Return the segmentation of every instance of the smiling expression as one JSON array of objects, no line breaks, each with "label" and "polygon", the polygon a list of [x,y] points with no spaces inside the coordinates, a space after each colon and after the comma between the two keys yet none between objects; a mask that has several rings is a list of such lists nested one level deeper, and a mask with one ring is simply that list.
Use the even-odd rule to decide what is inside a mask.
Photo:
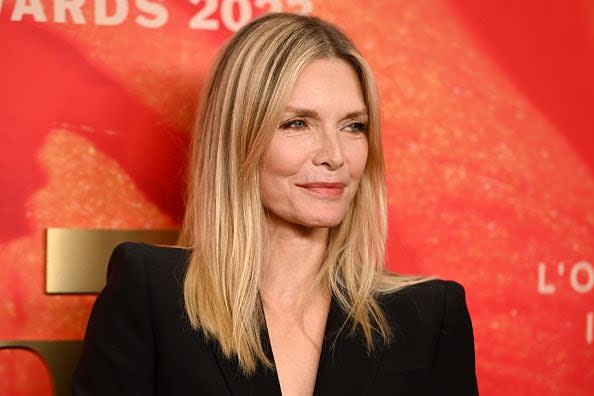
[{"label": "smiling expression", "polygon": [[297,79],[282,117],[280,125],[273,135],[260,175],[261,193],[263,204],[272,220],[310,227],[330,227],[338,225],[344,217],[357,191],[359,183],[364,173],[368,151],[367,129],[368,115],[358,76],[349,64],[339,59],[315,60],[305,67]]}]

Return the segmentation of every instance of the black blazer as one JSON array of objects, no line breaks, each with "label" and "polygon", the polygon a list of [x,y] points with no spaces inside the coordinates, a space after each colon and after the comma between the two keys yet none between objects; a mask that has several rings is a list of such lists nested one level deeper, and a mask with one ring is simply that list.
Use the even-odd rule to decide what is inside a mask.
[{"label": "black blazer", "polygon": [[[182,288],[188,253],[184,249],[159,247],[145,244],[126,242],[117,246],[109,260],[107,284],[96,300],[87,326],[82,356],[75,371],[72,384],[74,395],[143,395],[281,395],[278,377],[274,371],[261,368],[248,379],[242,375],[235,360],[224,358],[215,341],[205,339],[202,334],[191,328],[183,306]],[[465,292],[461,285],[453,281],[433,280],[391,294],[380,299],[393,328],[394,342],[388,346],[379,346],[368,356],[360,334],[350,336],[343,330],[333,347],[334,338],[345,316],[334,300],[331,301],[315,387],[314,395],[415,395],[478,395],[472,325],[465,301]],[[268,335],[264,328],[262,335],[267,354],[273,360]]]}]

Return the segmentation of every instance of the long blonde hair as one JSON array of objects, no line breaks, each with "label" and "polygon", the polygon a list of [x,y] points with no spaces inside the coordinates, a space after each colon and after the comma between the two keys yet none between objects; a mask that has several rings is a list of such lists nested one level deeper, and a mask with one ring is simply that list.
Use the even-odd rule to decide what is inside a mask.
[{"label": "long blonde hair", "polygon": [[369,118],[368,133],[369,150],[366,168],[357,193],[343,221],[330,230],[327,250],[316,282],[328,290],[349,317],[352,332],[359,326],[369,349],[374,347],[374,332],[386,343],[391,341],[390,327],[376,299],[378,294],[394,291],[427,279],[419,277],[389,274],[384,271],[387,225],[385,175],[380,130],[380,115],[375,83],[369,66],[345,34],[331,24],[315,17],[279,12],[256,19],[237,32],[221,52],[203,90],[191,151],[185,213],[179,244],[191,250],[184,286],[185,308],[192,326],[217,340],[224,354],[236,357],[245,374],[253,373],[259,363],[270,368],[272,364],[265,354],[260,336],[264,320],[259,294],[259,284],[265,261],[265,214],[259,191],[259,169],[272,136],[281,121],[281,116],[295,82],[303,68],[314,60],[332,58],[342,59],[352,65],[360,80]]}]

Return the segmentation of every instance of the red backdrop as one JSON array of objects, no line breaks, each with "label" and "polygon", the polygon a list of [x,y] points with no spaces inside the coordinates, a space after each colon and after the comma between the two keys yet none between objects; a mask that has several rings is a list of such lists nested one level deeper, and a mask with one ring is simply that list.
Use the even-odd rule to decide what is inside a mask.
[{"label": "red backdrop", "polygon": [[[181,176],[197,95],[217,49],[245,21],[270,10],[308,11],[338,24],[351,35],[375,69],[383,105],[383,128],[390,197],[390,268],[401,272],[435,274],[464,284],[475,330],[478,379],[482,395],[591,395],[594,388],[593,298],[594,272],[594,7],[589,0],[564,1],[376,0],[372,2],[317,0],[169,0],[87,0],[80,8],[65,0],[0,0],[0,253],[0,339],[81,339],[94,296],[48,296],[44,294],[44,230],[48,227],[116,228],[169,228],[178,226],[182,211]],[[36,355],[23,351],[1,351],[0,362],[0,395],[48,395],[52,393],[46,370]]]}]

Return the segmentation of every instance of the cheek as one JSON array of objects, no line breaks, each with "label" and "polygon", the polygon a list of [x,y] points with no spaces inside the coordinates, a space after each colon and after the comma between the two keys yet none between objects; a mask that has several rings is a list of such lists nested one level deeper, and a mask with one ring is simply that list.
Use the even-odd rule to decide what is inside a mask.
[{"label": "cheek", "polygon": [[298,172],[300,165],[300,161],[297,154],[298,152],[295,147],[291,148],[290,144],[277,144],[271,145],[266,158],[265,167],[265,171],[268,175],[280,177],[293,175]]},{"label": "cheek", "polygon": [[304,167],[307,158],[306,151],[290,140],[279,138],[274,138],[267,153],[266,158],[261,173],[261,185],[263,198],[270,197],[278,197],[283,195],[290,186],[290,184],[296,181],[300,172]]},{"label": "cheek", "polygon": [[360,179],[364,173],[367,161],[368,155],[368,144],[366,140],[358,141],[354,144],[350,145],[349,149],[346,155],[348,159],[350,172],[353,179]]}]

